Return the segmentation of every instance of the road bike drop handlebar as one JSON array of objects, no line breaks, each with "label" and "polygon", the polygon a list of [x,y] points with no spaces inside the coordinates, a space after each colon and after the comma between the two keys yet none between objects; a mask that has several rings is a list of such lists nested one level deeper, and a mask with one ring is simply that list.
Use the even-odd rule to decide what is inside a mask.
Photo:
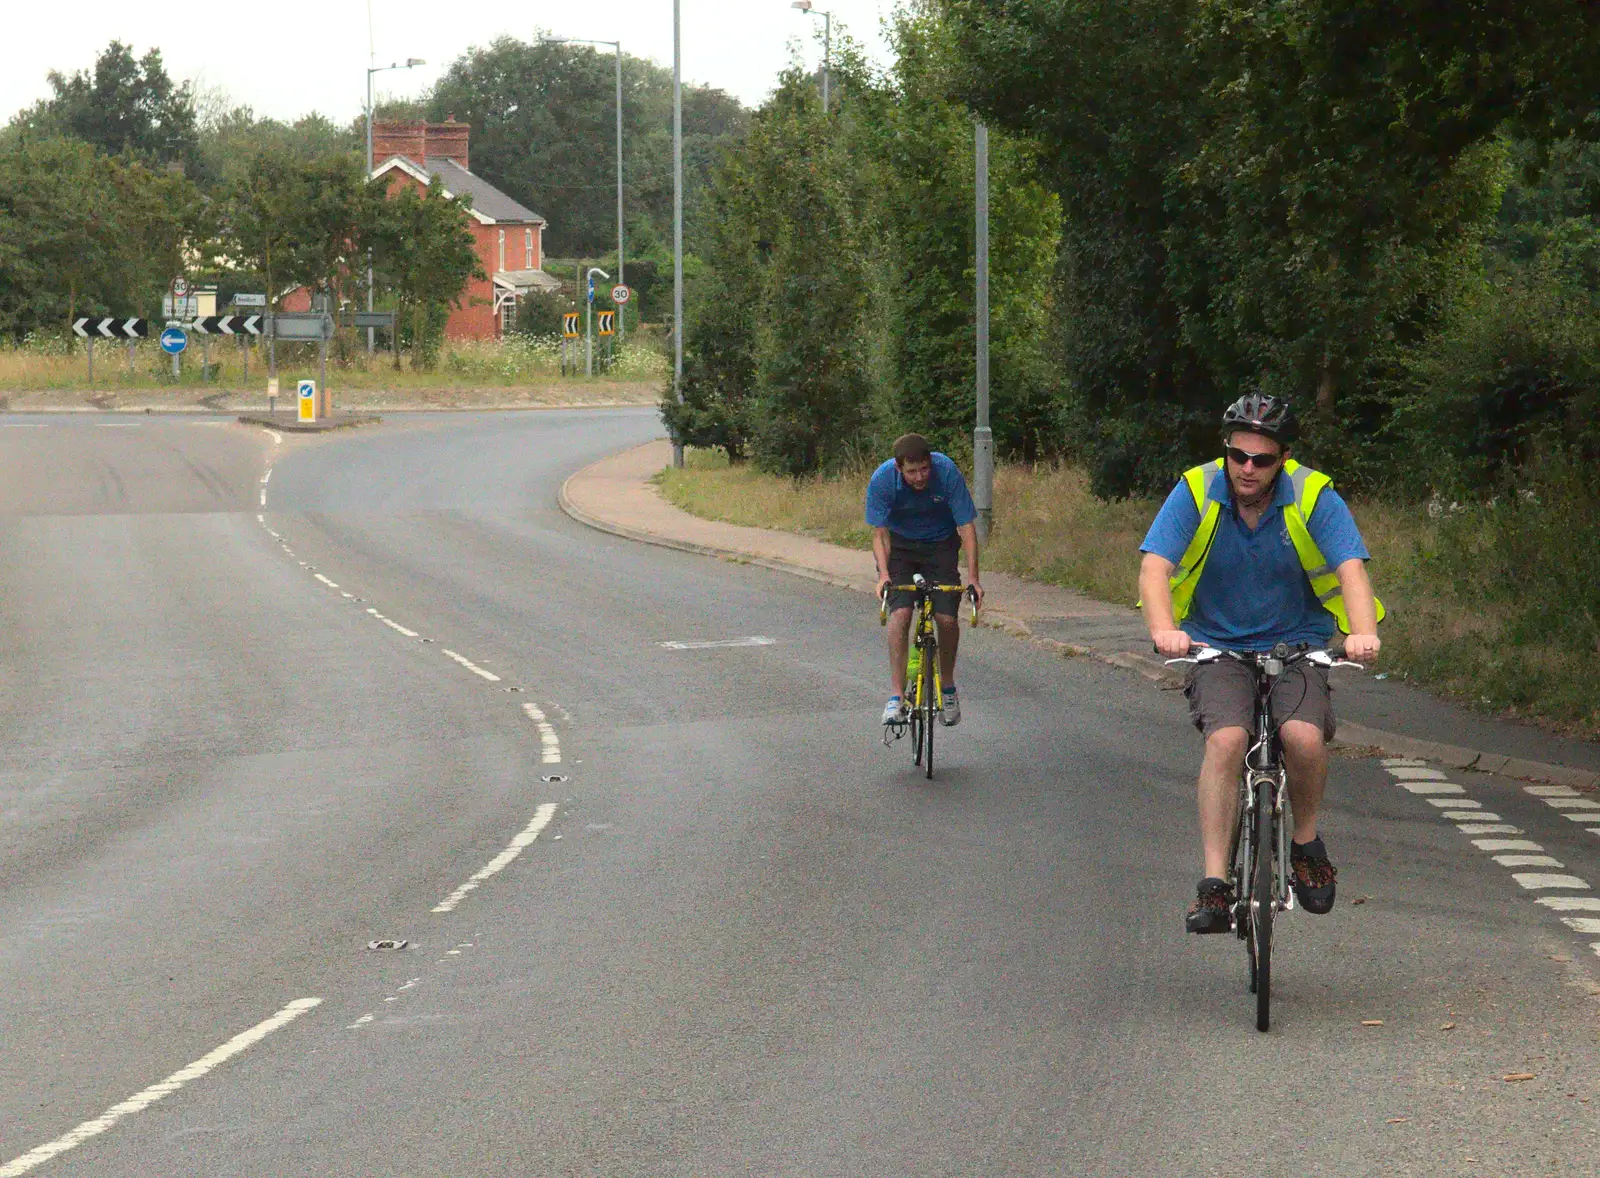
[{"label": "road bike drop handlebar", "polygon": [[886,625],[888,616],[888,595],[895,590],[913,592],[921,595],[939,592],[947,592],[960,593],[970,601],[969,624],[976,624],[978,609],[978,601],[976,591],[972,585],[963,586],[959,585],[929,584],[922,574],[913,574],[913,584],[885,585],[880,594],[880,625]]}]

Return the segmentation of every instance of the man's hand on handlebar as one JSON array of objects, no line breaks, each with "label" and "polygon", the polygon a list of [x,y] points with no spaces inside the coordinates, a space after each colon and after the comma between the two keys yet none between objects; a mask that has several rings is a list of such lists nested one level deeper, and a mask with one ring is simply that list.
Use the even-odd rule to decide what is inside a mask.
[{"label": "man's hand on handlebar", "polygon": [[1352,661],[1363,663],[1369,663],[1375,660],[1381,647],[1381,639],[1371,634],[1350,634],[1344,639],[1344,657]]},{"label": "man's hand on handlebar", "polygon": [[880,574],[877,581],[876,597],[882,602],[885,598],[892,579],[886,574]]},{"label": "man's hand on handlebar", "polygon": [[1152,637],[1156,650],[1166,658],[1179,658],[1187,656],[1194,645],[1189,635],[1181,630],[1165,630],[1152,633]]},{"label": "man's hand on handlebar", "polygon": [[984,597],[984,591],[979,581],[976,577],[969,576],[968,587],[968,591],[972,599],[975,609],[982,608]]}]

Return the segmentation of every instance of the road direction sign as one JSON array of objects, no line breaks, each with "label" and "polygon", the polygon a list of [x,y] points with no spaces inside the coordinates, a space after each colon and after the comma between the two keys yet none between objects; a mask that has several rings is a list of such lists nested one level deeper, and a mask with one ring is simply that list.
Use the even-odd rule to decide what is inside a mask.
[{"label": "road direction sign", "polygon": [[195,295],[176,297],[169,294],[162,297],[162,314],[164,318],[190,320],[198,315],[199,298]]},{"label": "road direction sign", "polygon": [[280,312],[270,318],[271,334],[278,339],[312,341],[325,340],[333,338],[334,321],[331,315],[321,312],[284,313]]},{"label": "road direction sign", "polygon": [[563,335],[567,338],[576,338],[580,336],[579,323],[580,316],[578,312],[564,312],[563,317]]},{"label": "road direction sign", "polygon": [[193,330],[200,334],[213,334],[232,335],[243,334],[258,335],[262,334],[262,315],[249,315],[247,316],[217,316],[196,318],[192,324]]},{"label": "road direction sign", "polygon": [[264,293],[236,293],[233,300],[234,305],[241,307],[266,307],[266,297]]},{"label": "road direction sign", "polygon": [[612,301],[619,306],[623,305],[630,301],[632,293],[630,288],[625,285],[619,284],[612,287],[610,292]]},{"label": "road direction sign", "polygon": [[160,345],[163,351],[175,356],[186,349],[188,341],[187,335],[180,327],[166,327],[160,336]]},{"label": "road direction sign", "polygon": [[616,311],[602,310],[597,313],[598,325],[597,330],[599,335],[606,336],[614,334]]},{"label": "road direction sign", "polygon": [[359,328],[368,328],[366,327],[389,329],[394,326],[395,318],[395,312],[389,311],[373,311],[367,312],[357,311],[354,316],[354,327]]},{"label": "road direction sign", "polygon": [[149,325],[147,320],[136,318],[84,317],[73,320],[72,329],[77,335],[86,338],[91,337],[110,339],[135,339],[148,337]]}]

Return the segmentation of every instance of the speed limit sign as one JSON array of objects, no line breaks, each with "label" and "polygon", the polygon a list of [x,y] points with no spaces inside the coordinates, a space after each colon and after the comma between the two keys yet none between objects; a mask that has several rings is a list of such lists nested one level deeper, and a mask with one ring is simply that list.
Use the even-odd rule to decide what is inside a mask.
[{"label": "speed limit sign", "polygon": [[626,304],[631,298],[631,289],[625,285],[620,284],[613,287],[610,292],[612,301],[618,305]]}]

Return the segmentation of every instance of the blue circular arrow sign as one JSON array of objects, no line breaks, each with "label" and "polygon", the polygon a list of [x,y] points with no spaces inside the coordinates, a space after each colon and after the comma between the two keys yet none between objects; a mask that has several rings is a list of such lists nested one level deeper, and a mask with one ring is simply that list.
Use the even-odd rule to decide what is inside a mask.
[{"label": "blue circular arrow sign", "polygon": [[168,327],[160,335],[160,346],[164,352],[175,355],[184,351],[187,347],[188,339],[186,334],[181,328],[173,327]]}]

